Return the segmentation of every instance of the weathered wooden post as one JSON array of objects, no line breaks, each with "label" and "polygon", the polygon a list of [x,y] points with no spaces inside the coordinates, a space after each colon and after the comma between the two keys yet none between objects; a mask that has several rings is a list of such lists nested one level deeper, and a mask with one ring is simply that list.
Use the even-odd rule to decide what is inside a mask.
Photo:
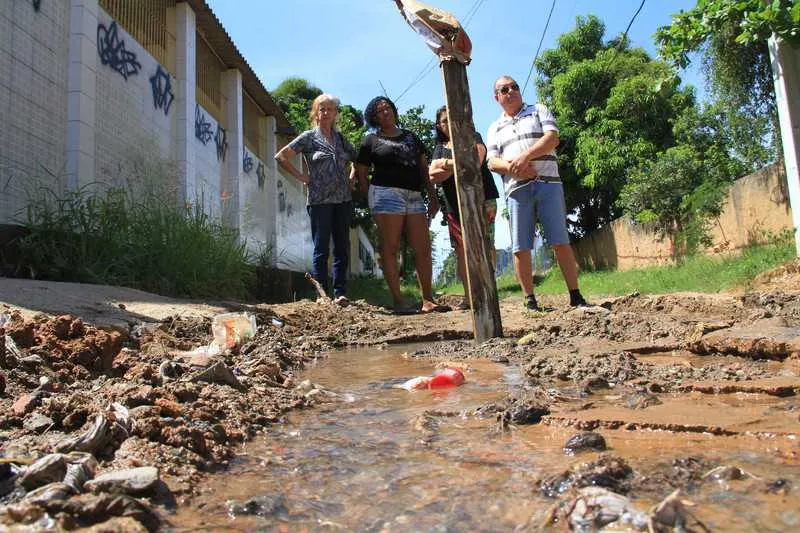
[{"label": "weathered wooden post", "polygon": [[452,144],[456,185],[464,244],[467,284],[465,288],[471,304],[474,338],[479,341],[502,336],[502,328],[491,250],[485,224],[484,203],[485,198],[477,151],[475,146],[474,127],[466,67],[470,60],[471,42],[458,22],[452,15],[414,0],[394,0],[408,23],[426,42],[440,58],[448,112],[449,134]]}]

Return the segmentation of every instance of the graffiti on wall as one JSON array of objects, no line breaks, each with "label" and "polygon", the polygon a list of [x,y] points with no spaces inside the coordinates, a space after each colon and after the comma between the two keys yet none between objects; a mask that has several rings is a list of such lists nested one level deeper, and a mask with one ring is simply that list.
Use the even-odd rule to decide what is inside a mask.
[{"label": "graffiti on wall", "polygon": [[253,159],[248,152],[244,149],[243,160],[243,171],[249,174],[253,167],[254,166]]},{"label": "graffiti on wall", "polygon": [[263,163],[259,161],[259,163],[256,173],[258,180],[258,187],[263,189],[266,177],[265,168]]},{"label": "graffiti on wall", "polygon": [[130,75],[136,75],[141,68],[141,64],[138,62],[136,54],[125,49],[125,42],[119,39],[117,22],[114,20],[108,28],[102,24],[98,24],[97,31],[97,43],[98,51],[102,64],[107,65],[120,74],[126,81]]},{"label": "graffiti on wall", "polygon": [[278,198],[278,206],[279,212],[286,212],[286,196],[283,190],[283,184],[281,180],[277,180]]},{"label": "graffiti on wall", "polygon": [[211,122],[206,121],[206,117],[199,105],[196,104],[195,117],[195,136],[205,145],[214,137],[211,129]]},{"label": "graffiti on wall", "polygon": [[227,139],[227,131],[218,124],[214,138],[215,144],[218,161],[224,161],[225,159],[228,146]]},{"label": "graffiti on wall", "polygon": [[172,91],[171,80],[171,76],[159,64],[156,73],[149,79],[151,84],[153,96],[154,105],[156,109],[163,109],[165,115],[168,115],[169,109],[174,99],[174,95]]},{"label": "graffiti on wall", "polygon": [[33,0],[32,5],[33,3],[33,7],[36,12],[39,12],[41,8],[41,0]]}]

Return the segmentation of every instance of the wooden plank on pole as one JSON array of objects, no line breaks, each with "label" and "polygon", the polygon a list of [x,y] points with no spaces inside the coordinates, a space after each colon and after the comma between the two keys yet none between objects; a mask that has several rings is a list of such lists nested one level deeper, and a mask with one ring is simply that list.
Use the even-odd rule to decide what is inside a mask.
[{"label": "wooden plank on pole", "polygon": [[490,245],[486,229],[484,207],[485,196],[477,151],[475,145],[474,127],[469,89],[465,65],[453,59],[444,59],[441,64],[448,112],[449,130],[453,153],[455,178],[464,245],[467,285],[464,289],[470,299],[475,340],[479,341],[502,336],[502,327]]}]

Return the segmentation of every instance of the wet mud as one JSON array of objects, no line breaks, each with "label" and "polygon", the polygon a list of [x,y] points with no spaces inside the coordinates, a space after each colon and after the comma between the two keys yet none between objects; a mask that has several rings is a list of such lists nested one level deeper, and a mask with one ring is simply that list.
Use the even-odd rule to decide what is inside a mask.
[{"label": "wet mud", "polygon": [[[570,309],[563,298],[541,298],[551,313],[532,313],[513,298],[500,303],[505,338],[473,343],[469,310],[395,317],[362,301],[343,307],[306,301],[280,305],[237,306],[256,315],[256,335],[222,354],[205,349],[212,341],[210,315],[177,314],[154,321],[130,320],[125,328],[68,314],[32,316],[5,305],[0,348],[0,527],[19,530],[95,528],[118,531],[179,529],[186,509],[202,516],[204,486],[233,469],[249,443],[263,438],[291,412],[344,405],[347,391],[331,390],[304,379],[303,368],[323,365],[329,352],[346,347],[382,347],[419,342],[405,356],[408,360],[465,368],[486,362],[516,370],[520,380],[505,387],[505,394],[458,415],[468,423],[489,424],[496,433],[547,431],[563,459],[523,478],[528,489],[519,499],[543,499],[512,520],[521,529],[549,528],[593,531],[610,524],[644,530],[704,530],[711,522],[717,530],[733,530],[755,522],[765,530],[782,531],[800,527],[798,488],[800,481],[800,401],[800,290],[796,269],[784,267],[751,292],[739,294],[630,295],[599,301],[593,307]],[[718,511],[703,512],[693,500],[712,501],[716,498],[764,508],[754,521],[728,520]],[[410,423],[431,440],[451,417],[433,412]],[[281,509],[281,500],[241,503],[262,508]],[[733,493],[717,494],[720,485],[733,487]],[[600,439],[614,443],[610,450],[601,448]],[[736,453],[745,460],[726,464]]]}]

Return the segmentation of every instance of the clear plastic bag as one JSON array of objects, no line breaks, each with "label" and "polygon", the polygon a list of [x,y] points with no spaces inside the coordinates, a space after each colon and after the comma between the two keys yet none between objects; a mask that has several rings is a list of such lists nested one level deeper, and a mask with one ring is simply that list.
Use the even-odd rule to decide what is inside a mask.
[{"label": "clear plastic bag", "polygon": [[212,323],[212,332],[214,339],[211,346],[216,346],[220,351],[226,351],[241,345],[244,341],[255,336],[257,329],[255,317],[249,313],[225,313],[214,316]]}]

